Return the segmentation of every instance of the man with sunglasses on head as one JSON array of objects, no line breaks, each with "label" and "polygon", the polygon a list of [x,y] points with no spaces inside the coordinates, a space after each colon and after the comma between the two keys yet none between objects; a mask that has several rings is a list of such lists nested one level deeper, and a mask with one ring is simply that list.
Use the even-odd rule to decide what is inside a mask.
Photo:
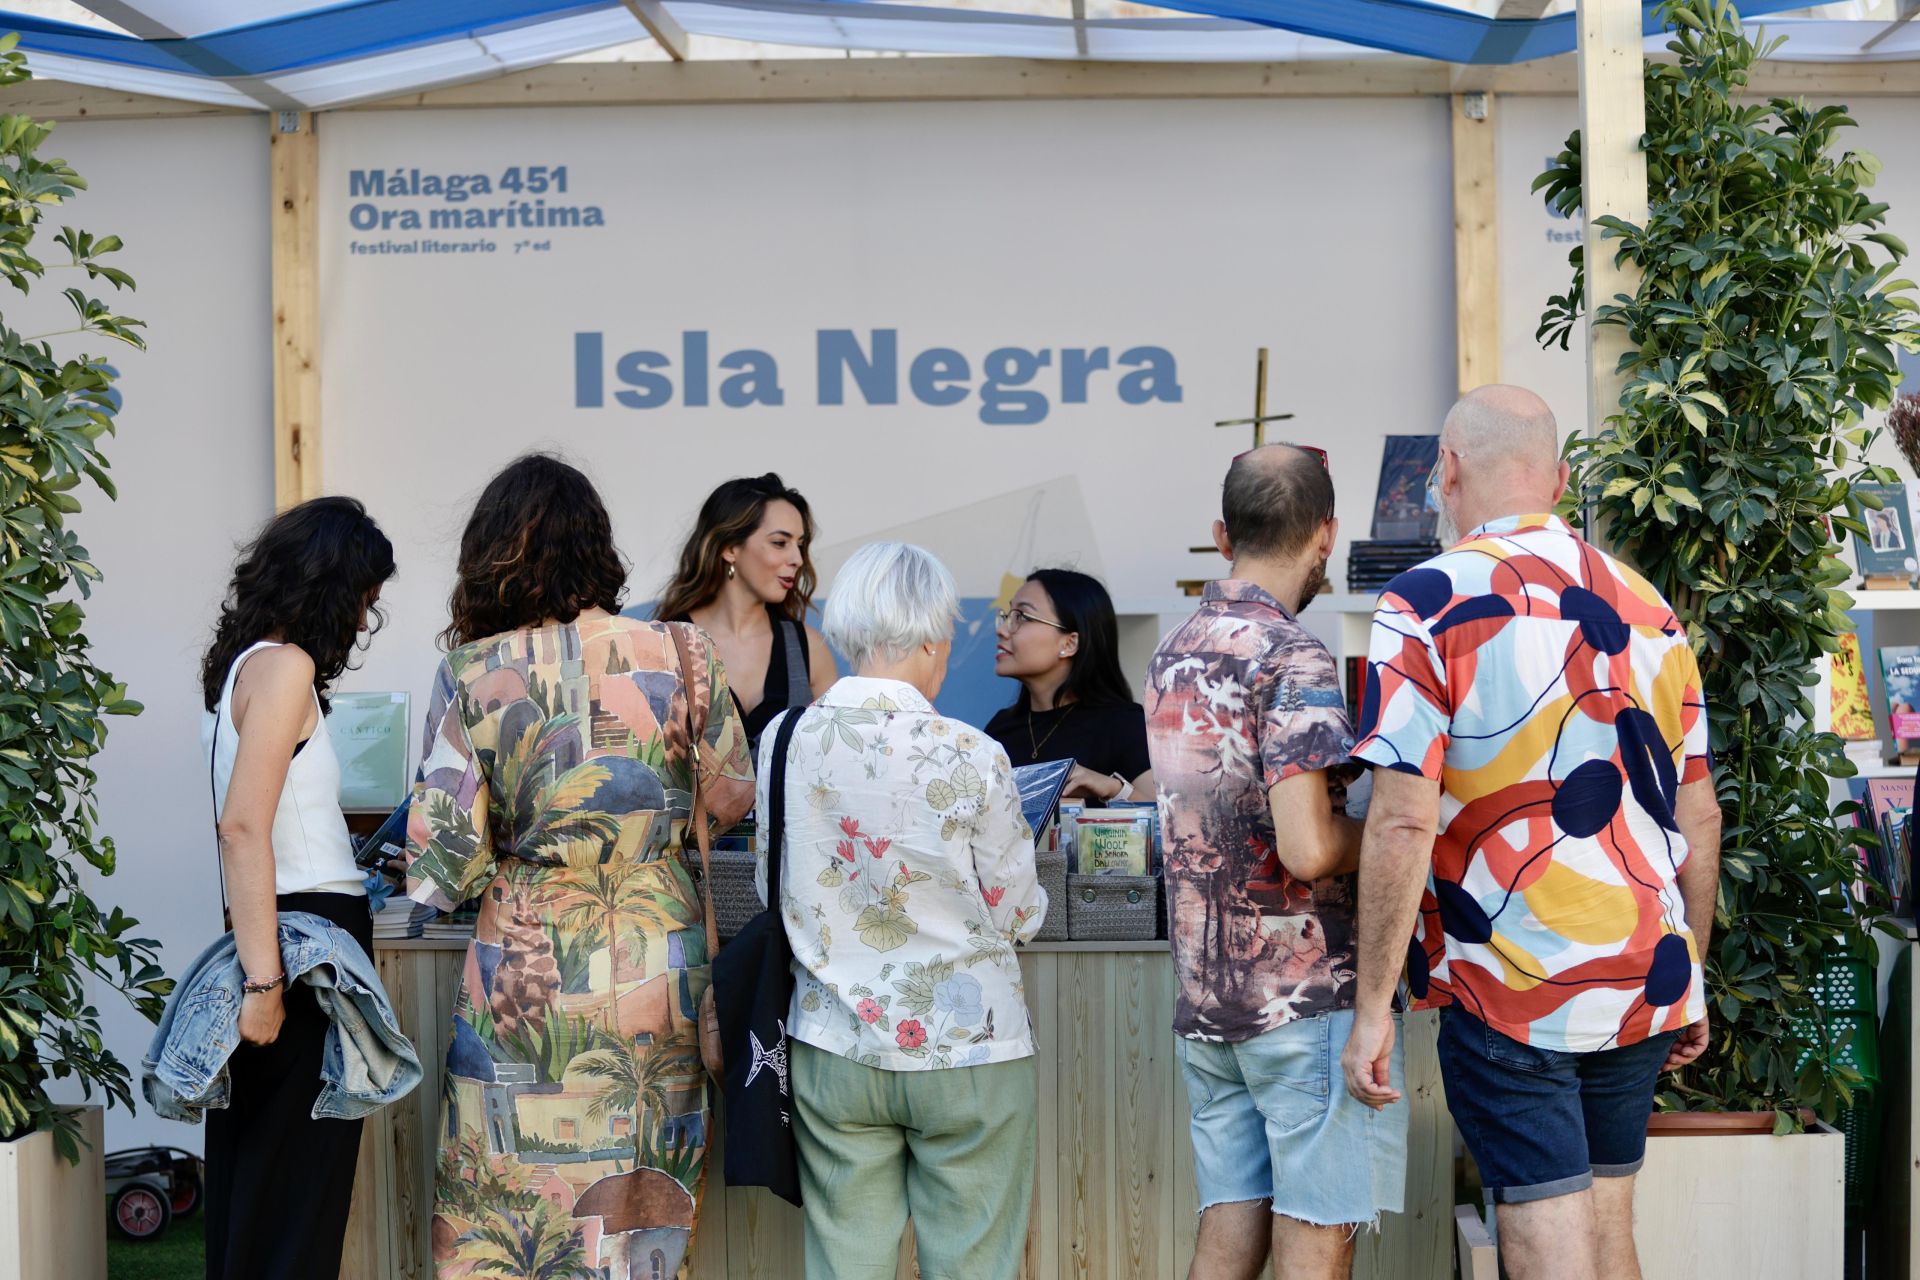
[{"label": "man with sunglasses on head", "polygon": [[[1355,1232],[1403,1206],[1408,1110],[1370,1110],[1340,1088],[1335,1051],[1348,1037],[1353,1015],[1354,880],[1362,829],[1338,804],[1353,740],[1333,656],[1296,618],[1318,593],[1337,535],[1333,487],[1321,451],[1274,444],[1239,456],[1228,470],[1214,542],[1232,565],[1229,579],[1208,584],[1199,610],[1165,639],[1150,664],[1145,697],[1150,755],[1158,785],[1177,997],[1173,1031],[1189,1097],[1201,1220],[1190,1280],[1253,1280],[1272,1256],[1273,1275],[1291,1280],[1337,1280],[1351,1273]],[[1391,1080],[1402,1080],[1398,1051],[1390,1056]]]},{"label": "man with sunglasses on head", "polygon": [[1699,673],[1686,630],[1654,587],[1552,514],[1569,478],[1552,412],[1534,393],[1492,385],[1469,393],[1446,416],[1430,488],[1441,511],[1443,553],[1389,583],[1374,619],[1357,757],[1377,766],[1361,861],[1356,1018],[1342,1061],[1347,1092],[1370,1107],[1405,1111],[1387,1067],[1399,1044],[1391,1007],[1403,967],[1416,1000],[1441,1007],[1439,1055],[1448,1104],[1497,1208],[1502,1270],[1517,1280],[1629,1280],[1640,1275],[1632,1231],[1633,1188],[1659,1073],[1692,1062],[1708,1043],[1700,964],[1714,916],[1721,817],[1710,769]]}]

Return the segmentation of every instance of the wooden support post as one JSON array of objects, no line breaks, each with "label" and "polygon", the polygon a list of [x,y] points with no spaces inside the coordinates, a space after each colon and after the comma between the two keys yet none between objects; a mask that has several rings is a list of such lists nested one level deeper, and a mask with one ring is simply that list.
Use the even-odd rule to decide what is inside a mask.
[{"label": "wooden support post", "polygon": [[1456,315],[1457,390],[1461,394],[1479,386],[1499,381],[1501,341],[1496,202],[1494,97],[1487,93],[1464,93],[1451,96]]},{"label": "wooden support post", "polygon": [[653,39],[675,63],[688,60],[690,44],[688,34],[660,0],[623,0],[626,6]]},{"label": "wooden support post", "polygon": [[[1615,265],[1617,242],[1602,239],[1594,221],[1609,214],[1640,225],[1647,217],[1647,167],[1640,143],[1645,131],[1642,10],[1639,0],[1585,0],[1577,8],[1578,49],[1577,70],[1582,135],[1584,244],[1587,313],[1590,317],[1620,294],[1634,294],[1640,281],[1638,268]],[[1588,332],[1588,434],[1602,435],[1605,420],[1618,412],[1623,380],[1614,370],[1629,343],[1619,326],[1598,326],[1589,321]]]},{"label": "wooden support post", "polygon": [[271,253],[274,356],[275,507],[279,511],[320,494],[320,399],[318,353],[318,258],[317,209],[318,153],[313,117],[310,113],[280,112],[270,116]]}]

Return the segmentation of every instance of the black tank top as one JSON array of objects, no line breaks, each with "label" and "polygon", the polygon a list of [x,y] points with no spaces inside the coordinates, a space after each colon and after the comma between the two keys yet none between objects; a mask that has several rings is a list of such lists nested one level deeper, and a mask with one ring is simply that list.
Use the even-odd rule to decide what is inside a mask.
[{"label": "black tank top", "polygon": [[[736,690],[732,692],[736,708],[741,711],[751,750],[757,759],[758,742],[765,728],[785,709],[807,705],[812,699],[810,680],[810,652],[802,625],[784,616],[771,604],[766,608],[774,632],[762,698],[751,713],[745,712]],[[692,622],[690,617],[683,615],[670,621]]]}]

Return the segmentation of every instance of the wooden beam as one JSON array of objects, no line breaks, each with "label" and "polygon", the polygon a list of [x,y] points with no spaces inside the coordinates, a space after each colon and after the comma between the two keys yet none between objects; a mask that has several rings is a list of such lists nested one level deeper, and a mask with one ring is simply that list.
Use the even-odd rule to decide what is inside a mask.
[{"label": "wooden beam", "polygon": [[1495,99],[1489,94],[1456,94],[1451,98],[1457,385],[1460,393],[1500,380],[1500,345],[1501,341],[1496,189]]},{"label": "wooden beam", "polygon": [[258,112],[229,107],[49,80],[37,77],[0,91],[0,110],[30,115],[37,120],[63,121],[130,118],[145,119],[250,114]]},{"label": "wooden beam", "polygon": [[318,150],[314,116],[309,113],[279,113],[270,117],[271,285],[274,325],[274,446],[276,511],[321,494],[320,413],[318,346],[318,247],[317,218]]},{"label": "wooden beam", "polygon": [[[732,103],[1090,99],[1240,99],[1443,96],[1480,90],[1502,96],[1570,96],[1578,90],[1572,54],[1510,66],[1451,66],[1415,58],[1313,63],[1184,64],[967,58],[806,59],[557,64],[447,87],[353,104],[347,110],[529,106],[658,105]],[[1762,63],[1751,81],[1752,96],[1829,98],[1920,97],[1920,61],[1831,63]],[[0,93],[0,108],[51,120],[159,118],[243,114],[236,109],[36,79]]]},{"label": "wooden beam", "polygon": [[677,63],[688,60],[689,35],[660,0],[623,0],[626,7],[641,24],[656,43]]},{"label": "wooden beam", "polygon": [[[1640,225],[1647,217],[1647,167],[1640,143],[1645,131],[1641,6],[1637,0],[1585,0],[1577,11],[1579,100],[1581,129],[1586,307],[1590,318],[1619,294],[1634,294],[1640,281],[1638,269],[1614,264],[1618,242],[1602,239],[1595,221],[1609,214]],[[1587,342],[1588,373],[1587,430],[1590,435],[1603,435],[1605,419],[1617,413],[1624,382],[1614,369],[1629,345],[1621,327],[1590,323]]]},{"label": "wooden beam", "polygon": [[1339,62],[1174,64],[957,57],[841,59],[556,64],[491,79],[356,104],[351,110],[430,108],[817,102],[996,100],[1438,96],[1449,92],[1447,65],[1422,59]]}]

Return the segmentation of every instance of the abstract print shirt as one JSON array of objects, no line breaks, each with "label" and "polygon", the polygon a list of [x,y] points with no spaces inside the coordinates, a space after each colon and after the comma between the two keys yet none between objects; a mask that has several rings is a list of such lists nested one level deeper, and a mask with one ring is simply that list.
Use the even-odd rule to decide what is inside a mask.
[{"label": "abstract print shirt", "polygon": [[[963,1067],[1017,1059],[1035,1052],[1014,941],[1030,939],[1044,921],[1048,900],[1036,877],[1033,842],[1005,750],[979,730],[941,716],[913,686],[893,680],[848,676],[803,711],[789,744],[780,907],[794,955],[796,988],[787,1031],[805,1043],[887,1071]],[[762,738],[757,813],[770,822],[769,785],[778,733],[772,725]],[[768,832],[761,831],[759,886],[765,902]]]},{"label": "abstract print shirt", "polygon": [[1428,1006],[1453,1002],[1508,1037],[1554,1051],[1594,1053],[1695,1022],[1705,1012],[1698,959],[1676,879],[1689,851],[1674,816],[1678,784],[1708,778],[1707,735],[1699,672],[1684,629],[1656,590],[1639,575],[1583,541],[1554,515],[1524,515],[1492,520],[1450,550],[1389,583],[1374,618],[1357,756],[1377,766],[1411,772],[1442,783],[1440,826],[1419,925],[1407,959],[1413,995]]},{"label": "abstract print shirt", "polygon": [[1243,1041],[1298,1019],[1352,1006],[1353,999],[1354,884],[1351,875],[1314,882],[1296,880],[1278,860],[1269,789],[1297,773],[1331,770],[1348,762],[1352,739],[1333,657],[1270,593],[1247,581],[1208,583],[1199,610],[1162,642],[1149,667],[1145,692],[1150,754],[1157,786],[1177,988],[1174,1032],[1192,1040]]}]

